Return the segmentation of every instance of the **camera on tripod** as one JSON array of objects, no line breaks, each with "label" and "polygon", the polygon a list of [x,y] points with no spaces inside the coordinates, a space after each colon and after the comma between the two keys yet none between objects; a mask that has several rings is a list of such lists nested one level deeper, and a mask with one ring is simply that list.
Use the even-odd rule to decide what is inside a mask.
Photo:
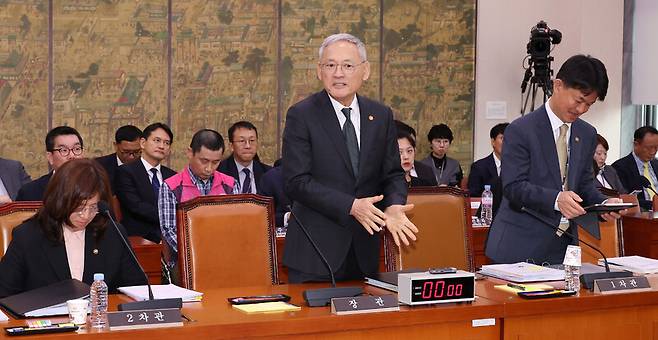
[{"label": "camera on tripod", "polygon": [[552,45],[556,45],[560,43],[562,39],[562,33],[556,29],[551,29],[545,21],[541,20],[535,26],[531,28],[530,39],[526,46],[528,63],[521,86],[522,101],[529,81],[531,84],[531,91],[525,99],[521,114],[523,115],[526,109],[528,101],[532,92],[532,103],[530,111],[534,111],[534,104],[536,95],[538,88],[542,88],[544,95],[544,103],[552,94],[552,82],[551,78],[553,71],[551,68],[551,63],[554,59],[550,54]]}]

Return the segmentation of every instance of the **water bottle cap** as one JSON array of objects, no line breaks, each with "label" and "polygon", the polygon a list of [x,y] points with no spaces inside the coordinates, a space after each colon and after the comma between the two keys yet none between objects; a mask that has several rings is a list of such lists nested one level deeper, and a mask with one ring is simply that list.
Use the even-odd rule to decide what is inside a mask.
[{"label": "water bottle cap", "polygon": [[485,190],[490,190],[491,189],[491,185],[486,185],[484,186]]},{"label": "water bottle cap", "polygon": [[103,281],[104,279],[104,274],[102,273],[95,273],[93,277],[94,281]]}]

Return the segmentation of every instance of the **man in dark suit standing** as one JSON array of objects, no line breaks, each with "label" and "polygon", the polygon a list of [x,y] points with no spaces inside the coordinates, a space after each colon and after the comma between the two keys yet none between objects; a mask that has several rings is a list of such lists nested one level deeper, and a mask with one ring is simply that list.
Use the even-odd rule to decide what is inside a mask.
[{"label": "man in dark suit standing", "polygon": [[[582,206],[604,202],[606,198],[595,187],[592,174],[592,157],[596,144],[596,129],[579,118],[598,99],[603,100],[607,94],[608,81],[606,69],[602,62],[590,56],[578,55],[570,58],[562,65],[553,83],[554,92],[551,98],[537,110],[513,121],[505,130],[501,172],[504,197],[497,215],[492,224],[486,246],[486,255],[498,263],[511,263],[529,260],[539,264],[546,262],[553,264],[562,263],[567,246],[578,242],[567,236],[562,236],[565,230],[577,235],[575,224],[568,220],[586,213]],[[539,215],[551,222],[554,228],[545,225],[530,213]],[[612,220],[620,215],[616,213],[601,215],[605,220]],[[622,202],[617,198],[609,198],[608,202]]]},{"label": "man in dark suit standing", "polygon": [[491,144],[494,151],[490,155],[475,162],[471,165],[471,169],[468,178],[468,189],[471,197],[480,197],[484,189],[484,185],[492,185],[492,191],[497,182],[497,178],[500,176],[501,158],[505,127],[506,128],[510,123],[501,123],[494,126],[490,131]]},{"label": "man in dark suit standing", "polygon": [[277,228],[283,229],[287,226],[289,218],[289,207],[291,203],[290,199],[285,191],[283,173],[282,160],[280,159],[274,163],[274,167],[262,176],[258,186],[258,194],[271,197],[274,199],[275,214],[275,223]]},{"label": "man in dark suit standing", "polygon": [[0,204],[12,202],[16,197],[21,186],[31,181],[31,177],[26,172],[22,163],[18,161],[2,158],[0,156]]},{"label": "man in dark suit standing", "polygon": [[257,154],[258,148],[258,133],[256,128],[252,123],[245,121],[240,121],[233,124],[228,130],[228,134],[232,152],[225,160],[221,162],[217,169],[220,172],[234,177],[237,184],[238,193],[252,193],[256,194],[258,190],[257,186],[260,182],[262,176],[265,172],[269,171],[272,167],[261,162]]},{"label": "man in dark suit standing", "polygon": [[[416,227],[407,219],[405,212],[412,209],[413,205],[405,205],[407,190],[400,161],[396,137],[396,130],[390,108],[355,93],[368,78],[370,71],[364,44],[357,38],[348,34],[337,34],[326,38],[319,50],[320,59],[316,70],[318,78],[323,82],[324,90],[311,95],[288,110],[283,138],[283,165],[287,191],[293,203],[292,213],[306,228],[326,258],[338,280],[358,279],[377,272],[380,240],[378,233],[384,225],[391,232],[396,243],[409,243],[408,239],[415,240]],[[283,263],[289,268],[289,279],[291,283],[329,280],[329,272],[296,221],[292,219],[288,226]]]},{"label": "man in dark suit standing", "polygon": [[[639,190],[638,199],[640,204],[643,209],[648,210],[652,210],[652,199],[655,194],[653,190],[658,189],[658,181],[657,177],[658,171],[658,162],[655,158],[658,148],[658,130],[651,126],[645,126],[637,129],[634,133],[633,151],[628,155],[618,160],[612,164],[617,173],[622,184],[628,191]],[[651,189],[645,189],[642,183],[642,177],[645,177],[651,185]]]},{"label": "man in dark suit standing", "polygon": [[142,133],[140,129],[132,125],[124,125],[115,131],[115,141],[114,143],[115,153],[100,157],[95,159],[105,168],[108,174],[113,192],[116,191],[114,178],[118,167],[124,164],[128,164],[140,158],[141,153],[140,140]]},{"label": "man in dark suit standing", "polygon": [[47,186],[53,173],[62,165],[71,159],[84,158],[83,140],[78,131],[72,127],[64,126],[58,126],[49,131],[45,138],[46,152],[46,157],[50,166],[52,171],[45,175],[22,186],[17,194],[16,201],[41,201],[45,192]]},{"label": "man in dark suit standing", "polygon": [[116,182],[116,194],[120,202],[123,215],[123,223],[129,235],[138,235],[154,242],[159,243],[161,239],[160,225],[157,200],[159,190],[164,180],[176,174],[172,169],[160,164],[169,156],[173,135],[171,129],[164,123],[153,123],[145,128],[140,139],[141,155],[140,160],[119,167],[115,178]]}]

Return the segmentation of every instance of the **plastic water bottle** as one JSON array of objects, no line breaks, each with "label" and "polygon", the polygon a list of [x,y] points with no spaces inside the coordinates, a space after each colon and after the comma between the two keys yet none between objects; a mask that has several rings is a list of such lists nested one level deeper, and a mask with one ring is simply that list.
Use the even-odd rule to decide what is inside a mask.
[{"label": "plastic water bottle", "polygon": [[481,214],[480,218],[485,225],[491,225],[492,220],[493,216],[493,194],[491,190],[491,185],[485,185],[484,190],[481,197]]},{"label": "plastic water bottle", "polygon": [[104,328],[107,323],[108,297],[108,287],[104,281],[104,273],[94,273],[94,281],[91,286],[90,292],[91,306],[90,323],[93,328]]},{"label": "plastic water bottle", "polygon": [[566,251],[564,261],[563,260],[565,275],[565,290],[580,292],[580,278],[581,256],[581,247],[573,245],[568,245]]}]

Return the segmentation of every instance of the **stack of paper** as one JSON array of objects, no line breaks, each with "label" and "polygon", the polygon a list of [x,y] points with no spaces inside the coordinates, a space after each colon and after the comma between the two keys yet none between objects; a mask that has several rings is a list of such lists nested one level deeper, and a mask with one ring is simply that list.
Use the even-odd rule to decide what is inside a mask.
[{"label": "stack of paper", "polygon": [[[658,273],[658,260],[644,257],[640,256],[626,256],[622,257],[607,258],[610,268],[620,269],[625,270],[641,275],[647,274]],[[603,258],[598,260],[599,265],[604,265]]]},{"label": "stack of paper", "polygon": [[[172,284],[167,285],[151,285],[153,293],[155,299],[181,298],[183,302],[191,302],[202,301],[203,293],[198,292],[180,287]],[[132,298],[137,301],[144,301],[149,299],[148,288],[145,284],[140,286],[130,286],[117,288],[120,292]]]},{"label": "stack of paper", "polygon": [[284,302],[280,301],[274,302],[268,302],[251,304],[233,305],[233,308],[237,309],[241,311],[249,314],[256,313],[269,313],[289,311],[297,311],[301,310],[301,307]]},{"label": "stack of paper", "polygon": [[560,270],[528,263],[524,262],[518,262],[520,263],[507,264],[483,265],[480,274],[495,277],[514,282],[531,282],[564,280],[564,271]]}]

